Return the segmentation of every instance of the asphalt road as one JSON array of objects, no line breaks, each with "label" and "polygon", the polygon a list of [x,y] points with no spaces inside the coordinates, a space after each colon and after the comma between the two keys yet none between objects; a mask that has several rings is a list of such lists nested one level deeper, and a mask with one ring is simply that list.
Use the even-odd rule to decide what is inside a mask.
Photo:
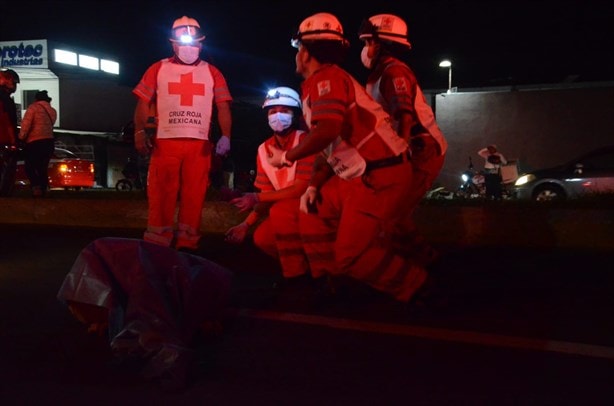
[{"label": "asphalt road", "polygon": [[351,291],[336,301],[315,305],[304,292],[279,293],[270,287],[278,271],[277,264],[247,243],[238,248],[224,243],[220,234],[206,234],[199,254],[234,271],[234,291],[221,334],[204,339],[198,347],[198,362],[189,388],[177,393],[168,393],[129,370],[112,365],[107,338],[90,335],[56,298],[57,291],[80,251],[90,242],[101,237],[140,238],[141,229],[80,228],[3,224],[0,247],[0,400],[13,404],[107,404],[316,405],[614,405],[614,293],[613,252],[603,251],[439,246],[444,258],[439,269],[438,296],[446,299],[446,304],[411,312],[386,297],[362,290]]}]

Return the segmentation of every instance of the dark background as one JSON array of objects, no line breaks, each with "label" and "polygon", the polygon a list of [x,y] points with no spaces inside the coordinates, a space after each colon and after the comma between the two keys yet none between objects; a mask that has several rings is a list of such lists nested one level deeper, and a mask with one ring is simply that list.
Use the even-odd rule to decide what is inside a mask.
[{"label": "dark background", "polygon": [[356,36],[363,18],[380,13],[394,13],[405,19],[409,27],[409,38],[413,45],[410,61],[423,88],[430,89],[448,88],[447,70],[437,67],[441,59],[448,58],[453,62],[453,86],[464,88],[502,85],[614,80],[612,13],[607,1],[479,1],[475,0],[379,1],[364,5],[342,1],[170,1],[152,0],[148,1],[29,1],[5,3],[0,14],[0,40],[46,39],[94,50],[101,55],[119,61],[122,67],[121,81],[133,87],[147,67],[156,60],[170,55],[171,49],[167,39],[174,18],[186,15],[197,19],[207,36],[204,56],[224,72],[234,96],[260,96],[271,86],[282,85],[298,86],[299,79],[294,72],[294,50],[288,42],[304,18],[317,12],[332,12],[339,18],[353,47],[345,67],[361,81],[366,73],[359,60],[361,43]]}]

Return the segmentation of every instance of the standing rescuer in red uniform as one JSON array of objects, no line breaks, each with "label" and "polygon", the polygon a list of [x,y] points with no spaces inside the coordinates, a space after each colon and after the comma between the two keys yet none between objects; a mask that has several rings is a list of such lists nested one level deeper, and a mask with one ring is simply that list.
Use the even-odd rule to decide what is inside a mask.
[{"label": "standing rescuer in red uniform", "polygon": [[[214,102],[217,112],[217,119],[222,135],[215,146],[215,153],[224,157],[230,152],[230,139],[232,122],[231,107],[232,98],[223,75],[216,67],[200,59],[204,38],[199,23],[193,18],[184,16],[174,21],[170,40],[175,54],[171,57],[158,61],[149,67],[133,91],[138,100],[134,116],[136,150],[143,155],[151,154],[148,175],[147,191],[149,204],[147,229],[144,234],[144,240],[165,246],[174,246],[178,249],[197,250],[200,237],[201,214],[209,182],[209,175],[213,145],[209,138]],[[174,222],[177,200],[179,207],[176,227]]]},{"label": "standing rescuer in red uniform", "polygon": [[390,240],[392,225],[406,214],[413,174],[408,145],[392,128],[389,115],[373,100],[353,77],[339,66],[346,56],[349,45],[339,21],[333,14],[318,13],[303,20],[292,43],[298,49],[295,59],[297,72],[305,79],[302,85],[303,111],[309,130],[304,140],[290,150],[270,149],[269,163],[275,166],[290,165],[295,161],[314,153],[323,152],[316,160],[315,172],[309,186],[301,199],[300,207],[303,212],[314,211],[306,225],[305,245],[318,254],[309,257],[310,263],[316,263],[332,275],[349,277],[367,284],[403,302],[410,302],[428,278],[425,269],[410,258],[397,254]]},{"label": "standing rescuer in red uniform", "polygon": [[443,165],[447,148],[447,143],[435,120],[432,109],[427,103],[413,71],[403,59],[412,47],[407,38],[407,23],[397,16],[389,14],[379,14],[371,17],[363,23],[359,33],[359,39],[365,43],[361,53],[361,61],[370,72],[365,88],[393,119],[393,125],[398,134],[410,144],[412,153],[412,165],[414,169],[414,176],[411,186],[412,194],[407,203],[411,210],[406,211],[408,215],[398,226],[397,243],[412,254],[420,257],[426,263],[435,258],[435,252],[417,231],[413,219],[413,212],[438,176]]}]

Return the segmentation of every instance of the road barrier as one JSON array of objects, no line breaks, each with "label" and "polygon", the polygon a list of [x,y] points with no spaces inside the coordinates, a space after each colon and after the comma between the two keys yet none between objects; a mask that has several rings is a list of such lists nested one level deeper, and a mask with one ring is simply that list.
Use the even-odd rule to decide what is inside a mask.
[{"label": "road barrier", "polygon": [[[504,246],[575,248],[598,250],[614,250],[614,209],[585,208],[579,209],[545,207],[514,207],[506,205],[487,204],[483,206],[451,206],[423,205],[418,208],[415,215],[416,225],[428,240],[434,243],[464,246],[489,245]],[[128,200],[65,199],[59,198],[34,199],[30,198],[2,198],[0,202],[0,224],[26,224],[59,225],[82,227],[127,228],[145,228],[147,216],[147,201],[142,199]],[[202,228],[203,232],[223,233],[230,227],[239,223],[245,216],[229,203],[222,201],[206,201],[202,218]]]}]

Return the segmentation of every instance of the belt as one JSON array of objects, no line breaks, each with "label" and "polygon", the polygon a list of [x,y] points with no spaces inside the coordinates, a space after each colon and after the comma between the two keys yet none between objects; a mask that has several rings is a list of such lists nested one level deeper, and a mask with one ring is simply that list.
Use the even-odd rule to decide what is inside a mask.
[{"label": "belt", "polygon": [[407,162],[411,161],[411,153],[409,150],[394,157],[390,157],[366,162],[366,171],[388,167],[398,165]]}]

